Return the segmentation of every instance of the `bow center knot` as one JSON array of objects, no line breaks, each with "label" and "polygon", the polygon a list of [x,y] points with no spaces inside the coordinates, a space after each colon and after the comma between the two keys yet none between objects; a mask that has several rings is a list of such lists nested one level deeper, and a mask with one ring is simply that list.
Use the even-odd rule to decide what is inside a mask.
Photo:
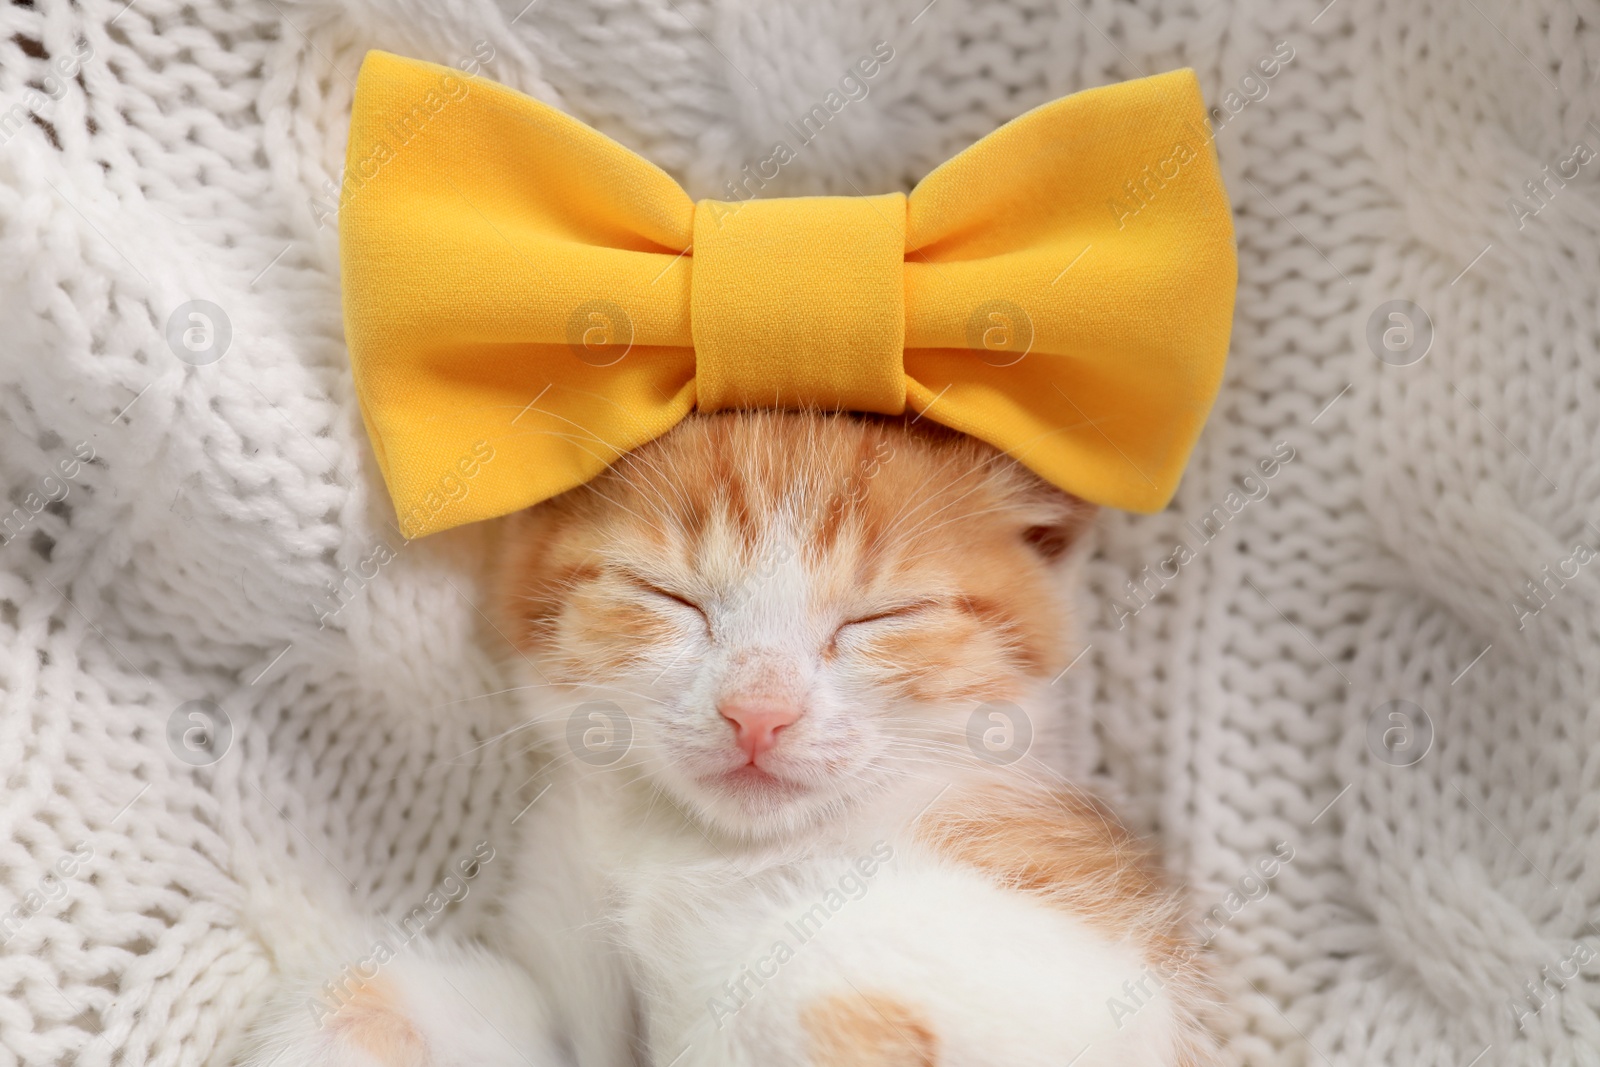
[{"label": "bow center knot", "polygon": [[904,264],[907,197],[898,193],[869,197],[809,197],[734,202],[703,200],[695,206],[691,306],[697,404],[701,411],[757,407],[836,409],[898,414],[906,407],[906,383],[903,359],[905,326]]}]

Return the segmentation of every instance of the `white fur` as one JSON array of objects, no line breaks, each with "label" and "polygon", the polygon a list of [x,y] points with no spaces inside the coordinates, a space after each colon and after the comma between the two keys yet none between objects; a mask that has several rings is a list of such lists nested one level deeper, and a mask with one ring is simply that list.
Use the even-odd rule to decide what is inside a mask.
[{"label": "white fur", "polygon": [[[564,1060],[538,990],[524,970],[479,946],[424,938],[403,950],[392,961],[368,971],[367,977],[397,991],[397,1008],[425,1042],[428,1067],[479,1067],[486,1064],[532,1064],[536,1067],[556,1067]],[[355,955],[324,954],[327,964],[322,981],[308,980],[285,989],[257,1022],[257,1052],[247,1063],[335,1067],[401,1067],[374,1056],[347,1037],[330,1007],[336,1007],[342,994],[328,987],[337,982],[346,993],[354,990],[356,982],[342,979]],[[362,948],[387,935],[387,931],[374,927]]]}]

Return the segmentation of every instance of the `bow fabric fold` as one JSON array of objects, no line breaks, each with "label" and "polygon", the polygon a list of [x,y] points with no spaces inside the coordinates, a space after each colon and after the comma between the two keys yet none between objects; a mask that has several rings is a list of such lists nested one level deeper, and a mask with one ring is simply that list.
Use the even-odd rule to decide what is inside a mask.
[{"label": "bow fabric fold", "polygon": [[1060,488],[1105,506],[1154,512],[1168,503],[1220,385],[1231,324],[1236,268],[1231,219],[1194,73],[1184,70],[1077,93],[1023,114],[937,168],[907,194],[693,201],[667,173],[579,121],[499,84],[375,50],[365,58],[356,91],[339,215],[346,332],[363,419],[407,538],[513,512],[577,486],[699,409],[786,407],[898,414],[910,410],[1002,449]]}]

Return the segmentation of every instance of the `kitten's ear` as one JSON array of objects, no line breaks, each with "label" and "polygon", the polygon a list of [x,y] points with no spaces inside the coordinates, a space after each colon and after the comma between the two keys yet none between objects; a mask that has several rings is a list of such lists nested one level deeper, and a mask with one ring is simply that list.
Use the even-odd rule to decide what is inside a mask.
[{"label": "kitten's ear", "polygon": [[1098,512],[1097,506],[1074,496],[1048,487],[1041,487],[1032,501],[1033,507],[1023,534],[1024,539],[1048,562],[1056,562],[1068,554],[1092,523]]}]

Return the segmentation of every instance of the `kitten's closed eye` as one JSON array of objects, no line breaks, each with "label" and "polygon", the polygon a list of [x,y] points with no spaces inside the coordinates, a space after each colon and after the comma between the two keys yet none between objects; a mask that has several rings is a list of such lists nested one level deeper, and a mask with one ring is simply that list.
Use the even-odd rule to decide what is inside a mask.
[{"label": "kitten's closed eye", "polygon": [[934,599],[919,599],[850,618],[838,625],[827,642],[825,654],[831,657],[843,648],[847,651],[855,645],[869,642],[875,637],[886,635],[931,614],[939,605]]},{"label": "kitten's closed eye", "polygon": [[868,633],[877,626],[908,621],[937,607],[938,602],[932,599],[921,599],[878,610],[849,619],[839,624],[833,635],[835,642],[842,636],[858,635]]},{"label": "kitten's closed eye", "polygon": [[709,618],[704,608],[694,600],[687,596],[670,590],[640,576],[630,574],[625,577],[629,584],[652,600],[679,615],[687,617],[690,612],[709,629]]},{"label": "kitten's closed eye", "polygon": [[840,625],[840,629],[853,626],[863,626],[879,622],[906,618],[925,611],[936,606],[938,602],[930,598],[924,598],[876,611],[854,618],[849,619]]}]

